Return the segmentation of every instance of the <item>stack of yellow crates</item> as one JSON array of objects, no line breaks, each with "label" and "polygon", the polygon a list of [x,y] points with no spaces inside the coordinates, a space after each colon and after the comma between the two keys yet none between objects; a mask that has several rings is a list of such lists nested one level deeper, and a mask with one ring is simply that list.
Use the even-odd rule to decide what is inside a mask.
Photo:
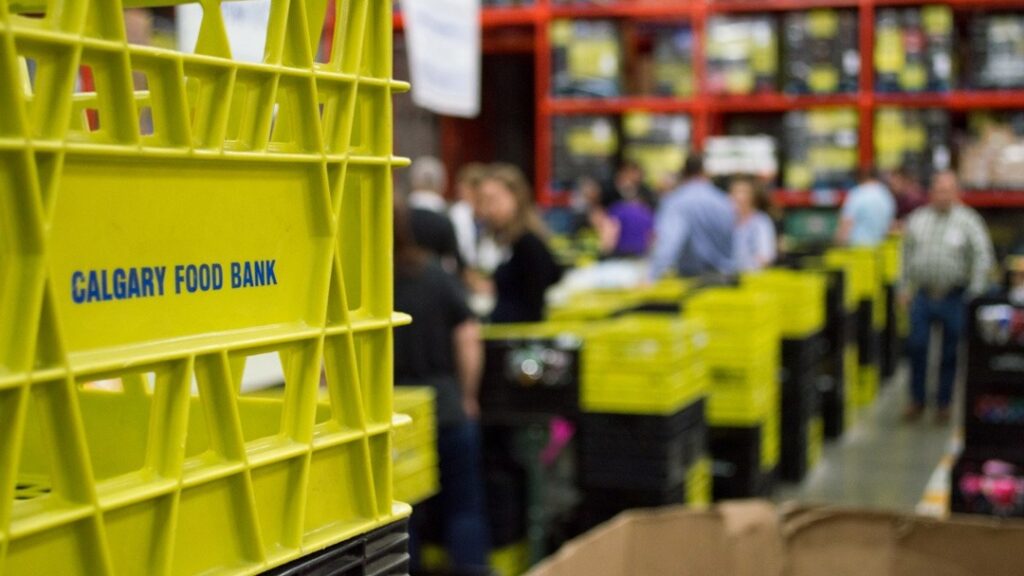
[{"label": "stack of yellow crates", "polygon": [[712,461],[710,457],[703,457],[696,462],[689,470],[687,474],[686,485],[686,504],[691,507],[703,507],[712,504],[713,486]]},{"label": "stack of yellow crates", "polygon": [[396,426],[393,439],[393,458],[394,496],[396,500],[414,505],[421,503],[437,493],[440,489],[438,464],[435,392],[431,387],[395,387],[394,406],[400,426]]},{"label": "stack of yellow crates", "polygon": [[871,404],[877,395],[880,382],[879,361],[879,349],[865,349],[865,345],[878,346],[878,336],[884,326],[885,320],[884,303],[884,289],[881,281],[880,262],[876,248],[843,248],[830,250],[825,257],[827,265],[841,267],[846,270],[849,281],[849,290],[856,298],[859,306],[870,306],[871,334],[864,334],[863,326],[858,326],[859,347],[856,394],[854,396],[857,407],[863,407]]},{"label": "stack of yellow crates", "polygon": [[710,397],[708,419],[711,426],[735,427],[763,426],[762,465],[764,470],[772,470],[778,462],[780,435],[779,391],[780,341],[780,316],[778,299],[772,295],[741,288],[712,288],[693,296],[687,305],[687,318],[704,320],[707,326],[708,344],[706,356],[710,375]]},{"label": "stack of yellow crates", "polygon": [[645,314],[634,314],[593,326],[587,335],[583,351],[581,383],[581,409],[586,412],[664,415],[672,414],[708,393],[708,370],[704,359],[707,336],[701,320],[684,320],[676,316]]},{"label": "stack of yellow crates", "polygon": [[[804,341],[819,334],[824,330],[826,319],[826,304],[827,278],[817,272],[777,269],[772,269],[746,275],[742,279],[742,285],[752,290],[773,295],[778,299],[781,314],[780,335],[784,340]],[[810,416],[806,431],[789,429],[783,430],[783,442],[789,442],[787,434],[795,433],[802,437],[806,432],[807,462],[816,464],[823,448],[824,422],[820,409]],[[784,397],[789,398],[788,394],[803,405],[787,404],[781,409],[785,414],[788,407],[798,410],[808,410],[806,394],[801,390],[785,388],[782,393]],[[816,382],[807,382],[800,380],[809,376],[795,372],[791,366],[789,377],[795,387],[816,386]],[[795,370],[801,370],[808,367],[799,365]],[[784,468],[789,466],[784,459]]]}]

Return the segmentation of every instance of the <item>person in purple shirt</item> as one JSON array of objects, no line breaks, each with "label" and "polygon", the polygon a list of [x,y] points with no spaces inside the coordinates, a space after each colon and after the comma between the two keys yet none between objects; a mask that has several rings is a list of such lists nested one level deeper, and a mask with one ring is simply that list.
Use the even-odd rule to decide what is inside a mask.
[{"label": "person in purple shirt", "polygon": [[598,205],[592,207],[588,215],[590,223],[599,238],[601,253],[606,256],[617,257],[640,257],[646,255],[650,247],[654,228],[654,215],[652,210],[640,195],[634,192],[628,196],[616,201],[606,209]]},{"label": "person in purple shirt", "polygon": [[709,273],[730,274],[736,271],[734,256],[734,233],[736,217],[734,207],[724,193],[711,183],[704,172],[702,158],[694,153],[687,158],[683,173],[683,183],[662,201],[658,210],[655,227],[655,241],[650,270],[651,279],[656,280],[674,271],[681,277],[690,277]]}]

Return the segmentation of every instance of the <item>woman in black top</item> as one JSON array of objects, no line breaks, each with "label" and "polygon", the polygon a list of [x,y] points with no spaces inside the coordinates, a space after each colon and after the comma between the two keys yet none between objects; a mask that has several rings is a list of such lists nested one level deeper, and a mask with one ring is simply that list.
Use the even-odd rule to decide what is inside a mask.
[{"label": "woman in black top", "polygon": [[[394,330],[395,381],[397,385],[432,386],[436,391],[437,443],[440,477],[440,494],[425,508],[421,505],[414,514],[414,528],[422,515],[438,518],[447,552],[455,569],[468,571],[481,570],[487,565],[487,555],[490,545],[486,517],[478,397],[483,361],[483,349],[479,324],[467,306],[464,293],[458,281],[442,269],[438,262],[415,244],[408,210],[397,201],[394,216],[395,309],[412,315],[413,324]],[[411,548],[419,548],[418,529],[411,531]]]},{"label": "woman in black top", "polygon": [[559,280],[562,272],[544,242],[546,230],[533,204],[532,190],[522,172],[512,165],[496,165],[491,168],[481,187],[481,207],[482,215],[496,239],[508,252],[508,256],[494,272],[496,303],[490,319],[495,323],[537,322],[543,320],[546,290]]}]

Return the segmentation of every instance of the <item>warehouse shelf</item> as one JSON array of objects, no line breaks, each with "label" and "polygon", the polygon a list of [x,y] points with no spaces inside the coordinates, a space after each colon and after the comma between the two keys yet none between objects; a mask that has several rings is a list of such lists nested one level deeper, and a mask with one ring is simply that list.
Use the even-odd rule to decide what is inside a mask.
[{"label": "warehouse shelf", "polygon": [[[874,114],[880,107],[941,108],[962,112],[974,110],[1024,108],[1024,90],[978,90],[962,89],[944,93],[883,93],[875,91],[874,64],[874,21],[877,10],[886,7],[944,5],[962,11],[1021,7],[1021,0],[622,0],[597,5],[556,5],[554,0],[536,0],[532,5],[523,7],[486,8],[481,11],[485,51],[533,53],[535,61],[535,85],[537,104],[535,123],[535,187],[540,202],[547,206],[563,205],[566,199],[552,193],[550,178],[552,172],[553,118],[565,115],[618,115],[630,111],[691,114],[693,122],[692,144],[699,151],[707,137],[717,134],[723,125],[722,116],[739,113],[780,113],[817,107],[855,106],[860,112],[859,155],[861,166],[868,166],[874,159]],[[779,93],[740,95],[717,95],[708,93],[703,42],[708,19],[716,14],[782,12],[817,8],[845,8],[859,11],[861,71],[857,92],[823,95],[798,95]],[[552,45],[548,26],[554,19],[583,19],[587,18],[621,19],[628,26],[630,21],[668,21],[691,22],[697,41],[693,52],[696,94],[688,98],[626,95],[609,99],[560,98],[551,95]],[[1024,194],[976,193],[968,201],[973,205],[989,208],[1024,209]],[[780,206],[812,206],[811,196],[799,193],[780,194]],[[395,15],[396,29],[403,26],[401,15]]]},{"label": "warehouse shelf", "polygon": [[[543,19],[543,11],[537,6],[526,6],[524,7],[487,8],[481,9],[481,26],[486,29],[490,28],[513,27],[530,26]],[[396,12],[393,17],[393,23],[395,30],[403,30],[405,26],[404,14]]]},{"label": "warehouse shelf", "polygon": [[706,3],[710,13],[737,13],[775,11],[790,11],[820,8],[856,8],[862,4],[862,0],[776,0],[764,1],[742,0],[719,0]]},{"label": "warehouse shelf", "polygon": [[765,94],[715,96],[709,101],[709,106],[712,111],[724,113],[731,112],[779,112],[787,110],[821,106],[857,106],[860,97],[855,93],[823,95],[797,95],[778,93]]},{"label": "warehouse shelf", "polygon": [[1024,90],[959,90],[945,93],[897,94],[875,94],[874,99],[876,105],[908,107],[914,108],[939,107],[955,110],[966,110],[996,108],[1024,108]]},{"label": "warehouse shelf", "polygon": [[[1024,191],[967,191],[962,194],[962,199],[965,204],[972,207],[982,209],[1024,209]],[[773,193],[773,202],[778,206],[784,208],[819,208],[828,209],[837,208],[845,198],[845,193],[839,193],[832,195],[825,195],[828,201],[822,201],[813,192],[780,190]]]},{"label": "warehouse shelf", "polygon": [[644,0],[632,2],[623,1],[604,5],[583,5],[579,6],[569,5],[550,6],[550,15],[554,18],[627,18],[650,19],[684,19],[692,16],[702,8],[702,3],[676,0]]},{"label": "warehouse shelf", "polygon": [[697,109],[698,103],[692,100],[661,97],[642,97],[634,97],[607,99],[580,99],[550,98],[546,100],[544,105],[549,112],[556,115],[583,114],[606,115],[614,115],[636,110],[655,113],[690,113]]}]

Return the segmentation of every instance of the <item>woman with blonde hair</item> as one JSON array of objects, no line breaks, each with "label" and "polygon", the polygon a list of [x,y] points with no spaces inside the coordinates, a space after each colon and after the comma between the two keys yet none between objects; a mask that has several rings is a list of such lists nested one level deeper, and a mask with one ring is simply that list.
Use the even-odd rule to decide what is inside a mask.
[{"label": "woman with blonde hair", "polygon": [[546,290],[560,279],[562,271],[555,261],[545,242],[548,233],[534,205],[532,189],[521,170],[509,164],[496,164],[491,166],[481,186],[480,213],[496,240],[505,250],[506,256],[493,275],[496,303],[490,319],[495,323],[537,322],[543,320]]}]

